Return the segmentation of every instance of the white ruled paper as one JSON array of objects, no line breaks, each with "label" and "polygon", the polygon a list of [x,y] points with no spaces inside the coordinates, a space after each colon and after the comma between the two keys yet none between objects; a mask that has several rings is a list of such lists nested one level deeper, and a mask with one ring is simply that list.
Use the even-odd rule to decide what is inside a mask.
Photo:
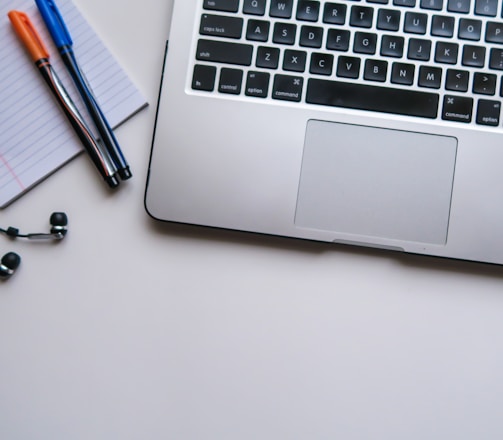
[{"label": "white ruled paper", "polygon": [[[19,10],[28,14],[49,50],[51,63],[77,106],[89,122],[78,92],[60,58],[33,0],[2,0],[0,6],[0,208],[4,207],[80,153],[83,147],[31,59],[13,31],[7,13],[11,10]],[[146,105],[147,103],[108,50],[70,0],[58,0],[57,4],[72,36],[77,59],[89,82],[103,111],[111,126],[115,127]],[[101,177],[96,172],[96,179]]]}]

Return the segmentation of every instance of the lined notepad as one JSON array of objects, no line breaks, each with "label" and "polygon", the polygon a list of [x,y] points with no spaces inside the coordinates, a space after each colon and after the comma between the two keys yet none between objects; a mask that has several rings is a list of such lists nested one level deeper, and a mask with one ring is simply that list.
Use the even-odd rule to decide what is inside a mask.
[{"label": "lined notepad", "polygon": [[[15,9],[26,12],[41,35],[51,55],[50,61],[78,108],[86,119],[86,112],[75,87],[60,58],[33,0],[1,0],[0,11],[0,208],[4,207],[80,153],[83,147],[24,48],[14,33],[7,16],[8,11]],[[111,126],[115,127],[147,104],[145,100],[75,6],[70,0],[58,0],[57,4],[72,35],[75,53],[103,111]]]}]

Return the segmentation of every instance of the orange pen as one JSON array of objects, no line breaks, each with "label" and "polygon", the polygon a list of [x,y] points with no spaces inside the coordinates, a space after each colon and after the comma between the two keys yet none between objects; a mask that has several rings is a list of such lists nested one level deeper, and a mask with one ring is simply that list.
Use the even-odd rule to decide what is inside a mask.
[{"label": "orange pen", "polygon": [[24,12],[18,11],[9,11],[8,16],[16,33],[21,41],[28,51],[32,59],[45,80],[84,146],[96,167],[109,186],[113,188],[119,186],[119,181],[116,175],[117,170],[107,151],[102,149],[86,124],[75,105],[56,74],[49,61],[49,54],[38,33],[29,18]]}]

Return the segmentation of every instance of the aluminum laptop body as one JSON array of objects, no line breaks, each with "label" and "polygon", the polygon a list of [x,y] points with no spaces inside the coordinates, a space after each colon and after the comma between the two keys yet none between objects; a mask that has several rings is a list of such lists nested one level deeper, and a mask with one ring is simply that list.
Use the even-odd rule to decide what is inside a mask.
[{"label": "aluminum laptop body", "polygon": [[145,196],[146,210],[154,219],[330,242],[368,246],[436,256],[503,264],[503,139],[501,110],[503,54],[502,0],[379,0],[355,2],[335,2],[292,0],[176,0],[174,6],[169,42],[164,67]]}]

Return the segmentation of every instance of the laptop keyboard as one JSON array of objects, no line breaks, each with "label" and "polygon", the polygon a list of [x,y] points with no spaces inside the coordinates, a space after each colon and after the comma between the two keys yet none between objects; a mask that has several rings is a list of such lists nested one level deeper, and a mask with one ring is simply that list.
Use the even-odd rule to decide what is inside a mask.
[{"label": "laptop keyboard", "polygon": [[256,100],[267,99],[403,115],[490,127],[499,127],[503,87],[501,77],[503,69],[503,0],[376,0],[335,2],[304,0],[201,0],[201,11],[191,85],[192,90],[224,96],[238,95]]}]

